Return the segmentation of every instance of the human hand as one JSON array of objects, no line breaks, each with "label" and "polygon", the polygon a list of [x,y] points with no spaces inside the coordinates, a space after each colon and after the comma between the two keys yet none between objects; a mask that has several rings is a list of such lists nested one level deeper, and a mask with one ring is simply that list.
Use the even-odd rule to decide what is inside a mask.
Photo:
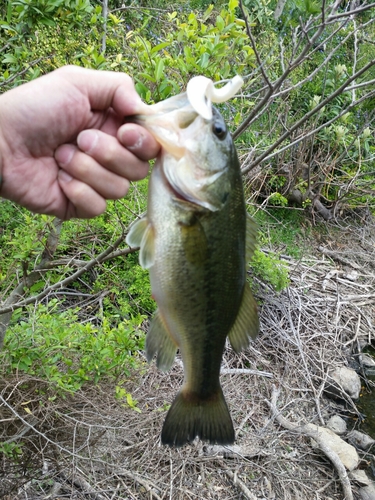
[{"label": "human hand", "polygon": [[0,95],[0,180],[0,196],[16,202],[34,212],[54,215],[65,220],[75,217],[88,218],[96,216],[105,211],[107,199],[119,199],[127,193],[130,181],[138,180],[145,177],[148,171],[148,160],[156,156],[159,146],[151,135],[143,128],[134,124],[123,124],[124,117],[143,112],[148,108],[140,99],[129,76],[122,73],[89,70],[74,66],[67,66]]}]

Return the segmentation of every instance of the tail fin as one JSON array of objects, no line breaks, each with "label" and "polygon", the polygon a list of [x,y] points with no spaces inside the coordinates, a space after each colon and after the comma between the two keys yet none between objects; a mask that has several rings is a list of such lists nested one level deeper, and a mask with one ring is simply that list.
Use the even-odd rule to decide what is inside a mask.
[{"label": "tail fin", "polygon": [[214,444],[226,445],[234,443],[234,430],[231,418],[224,396],[220,387],[217,392],[208,399],[202,399],[194,395],[183,389],[177,395],[167,415],[163,426],[161,438],[162,443],[170,446],[174,446],[178,447],[193,441],[196,437]]}]

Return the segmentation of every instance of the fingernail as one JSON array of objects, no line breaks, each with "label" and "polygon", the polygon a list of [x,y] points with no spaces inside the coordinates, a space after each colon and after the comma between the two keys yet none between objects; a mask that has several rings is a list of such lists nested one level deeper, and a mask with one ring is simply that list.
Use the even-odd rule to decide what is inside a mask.
[{"label": "fingernail", "polygon": [[55,159],[58,164],[62,166],[69,164],[76,150],[74,146],[66,144],[58,148],[55,153]]},{"label": "fingernail", "polygon": [[78,146],[81,150],[82,151],[88,154],[94,149],[97,143],[98,139],[98,134],[96,131],[92,130],[85,130],[80,133],[77,138],[77,142]]},{"label": "fingernail", "polygon": [[58,180],[66,183],[70,182],[73,178],[65,171],[61,169],[60,169],[58,173]]},{"label": "fingernail", "polygon": [[127,149],[132,150],[138,150],[142,147],[144,140],[144,136],[141,131],[137,128],[133,128],[129,125],[126,125],[125,129],[120,131],[120,141]]}]

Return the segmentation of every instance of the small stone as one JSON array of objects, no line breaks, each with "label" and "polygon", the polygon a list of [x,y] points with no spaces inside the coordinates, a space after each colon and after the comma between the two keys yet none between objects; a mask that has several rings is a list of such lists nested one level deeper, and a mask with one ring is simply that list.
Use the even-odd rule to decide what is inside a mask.
[{"label": "small stone", "polygon": [[367,486],[371,484],[372,482],[371,480],[367,475],[364,470],[362,470],[356,469],[349,473],[349,478],[357,483],[361,486]]},{"label": "small stone", "polygon": [[[333,432],[329,429],[317,426],[313,424],[306,424],[310,431],[316,432],[323,441],[324,444],[338,455],[341,461],[347,470],[351,471],[357,468],[359,463],[359,457],[357,452],[355,448],[351,445],[347,443]],[[319,447],[313,438],[313,445],[315,442],[315,446]]]},{"label": "small stone", "polygon": [[361,500],[375,500],[375,488],[374,484],[371,484],[360,489],[359,492],[359,496]]},{"label": "small stone", "polygon": [[360,449],[366,451],[375,443],[375,440],[366,434],[363,433],[355,430],[349,433],[347,437],[349,443],[356,447],[358,449]]},{"label": "small stone", "polygon": [[337,396],[344,397],[343,391],[345,393],[353,399],[358,399],[360,394],[361,386],[361,382],[359,377],[357,373],[352,369],[345,367],[338,367],[330,372],[330,377],[334,380],[336,384],[327,386],[327,393],[333,394]]},{"label": "small stone", "polygon": [[356,271],[352,271],[345,274],[344,273],[344,278],[345,278],[351,281],[356,281],[358,278],[358,272]]},{"label": "small stone", "polygon": [[358,341],[358,347],[360,351],[361,351],[366,348],[369,344],[368,340],[364,338],[359,338]]},{"label": "small stone", "polygon": [[359,357],[360,361],[364,367],[369,368],[374,368],[375,366],[375,359],[371,356],[367,354],[361,354]]},{"label": "small stone", "polygon": [[333,415],[328,421],[327,423],[327,427],[338,435],[340,435],[344,434],[347,430],[347,425],[344,419],[337,415]]}]

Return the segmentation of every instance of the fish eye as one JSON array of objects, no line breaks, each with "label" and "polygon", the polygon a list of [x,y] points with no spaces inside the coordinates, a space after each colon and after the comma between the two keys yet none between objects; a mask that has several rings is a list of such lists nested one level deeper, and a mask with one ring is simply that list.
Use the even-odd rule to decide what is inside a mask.
[{"label": "fish eye", "polygon": [[226,137],[227,133],[227,131],[226,127],[223,123],[217,122],[215,122],[212,127],[212,130],[218,139],[222,140]]}]

